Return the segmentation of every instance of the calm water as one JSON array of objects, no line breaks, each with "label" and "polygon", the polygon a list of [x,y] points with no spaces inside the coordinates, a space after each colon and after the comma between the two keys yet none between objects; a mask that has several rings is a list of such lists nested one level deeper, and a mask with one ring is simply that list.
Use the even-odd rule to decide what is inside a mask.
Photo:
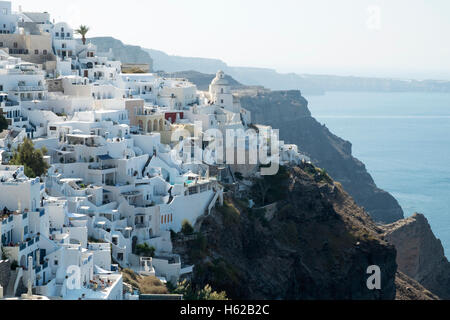
[{"label": "calm water", "polygon": [[324,124],[334,133],[344,139],[351,141],[353,145],[353,154],[363,162],[379,187],[389,192],[397,199],[408,217],[417,212],[425,214],[438,238],[442,241],[447,257],[450,257],[450,94],[430,93],[370,93],[334,92],[321,96],[308,96],[310,110],[315,118]]}]

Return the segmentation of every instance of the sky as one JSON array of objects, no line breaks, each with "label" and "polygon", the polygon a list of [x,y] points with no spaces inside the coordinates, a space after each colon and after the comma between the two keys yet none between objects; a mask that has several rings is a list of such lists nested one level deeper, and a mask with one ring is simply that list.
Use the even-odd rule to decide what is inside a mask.
[{"label": "sky", "polygon": [[13,4],[13,10],[18,10],[20,4],[23,11],[47,11],[55,21],[67,21],[73,26],[85,24],[92,28],[88,36],[112,36],[126,43],[163,51],[169,54],[192,57],[217,58],[232,66],[266,67],[285,73],[289,72],[306,73],[450,80],[450,42],[447,37],[450,31],[450,1],[446,0],[225,0],[129,0],[125,1],[103,0],[15,0]]}]

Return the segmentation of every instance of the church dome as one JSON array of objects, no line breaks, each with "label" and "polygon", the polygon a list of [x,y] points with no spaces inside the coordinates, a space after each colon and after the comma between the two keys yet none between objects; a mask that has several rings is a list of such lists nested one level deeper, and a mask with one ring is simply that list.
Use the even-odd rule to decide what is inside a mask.
[{"label": "church dome", "polygon": [[216,76],[213,80],[211,84],[212,85],[229,86],[229,84],[228,80],[225,79],[225,75],[223,71],[219,70],[216,75]]}]

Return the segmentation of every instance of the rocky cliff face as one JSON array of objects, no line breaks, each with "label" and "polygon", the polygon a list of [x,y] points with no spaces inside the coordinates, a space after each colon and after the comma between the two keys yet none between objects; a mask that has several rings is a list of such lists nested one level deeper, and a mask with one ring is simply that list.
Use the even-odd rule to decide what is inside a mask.
[{"label": "rocky cliff face", "polygon": [[397,261],[400,271],[415,280],[442,299],[450,299],[450,264],[444,254],[444,250],[440,241],[435,237],[427,220],[422,214],[416,214],[410,218],[382,227],[385,231],[385,238],[396,247],[398,253],[397,257]]},{"label": "rocky cliff face", "polygon": [[403,212],[397,201],[388,193],[378,188],[362,162],[352,156],[352,146],[350,142],[345,141],[331,133],[327,128],[315,120],[308,109],[308,103],[299,91],[273,91],[261,90],[257,93],[251,94],[246,93],[240,94],[242,106],[252,112],[253,123],[264,124],[280,129],[280,138],[287,143],[297,144],[302,151],[309,155],[316,165],[327,170],[334,180],[341,182],[343,187],[355,200],[358,204],[366,209],[375,221],[385,223],[391,223],[403,218]]},{"label": "rocky cliff face", "polygon": [[[183,260],[188,264],[195,264],[193,283],[201,287],[208,283],[216,290],[225,290],[230,298],[235,299],[395,299],[396,295],[395,283],[397,270],[395,249],[380,237],[382,231],[338,184],[319,181],[311,173],[310,167],[288,169],[289,177],[283,182],[286,193],[285,198],[277,203],[277,209],[273,217],[268,220],[262,210],[248,210],[241,200],[232,197],[228,198],[224,207],[219,207],[209,216],[198,222],[197,228],[202,236],[191,242],[183,243],[175,241],[175,251],[181,254]],[[367,288],[367,268],[372,265],[378,265],[381,269],[382,290],[372,291]]]},{"label": "rocky cliff face", "polygon": [[120,40],[115,39],[111,37],[96,37],[94,38],[89,38],[88,41],[97,46],[98,51],[103,52],[107,52],[112,49],[115,59],[122,61],[124,63],[136,63],[149,64],[151,70],[153,67],[153,60],[149,54],[138,46],[128,45],[123,44]]},{"label": "rocky cliff face", "polygon": [[416,281],[410,278],[401,272],[398,272],[396,278],[396,287],[397,289],[396,300],[440,300],[438,296],[435,295],[425,288],[420,284]]}]

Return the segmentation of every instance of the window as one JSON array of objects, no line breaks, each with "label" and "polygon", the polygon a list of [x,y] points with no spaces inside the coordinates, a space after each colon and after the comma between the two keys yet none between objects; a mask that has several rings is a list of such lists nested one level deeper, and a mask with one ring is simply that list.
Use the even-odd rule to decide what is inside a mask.
[{"label": "window", "polygon": [[56,267],[59,263],[57,259],[54,260],[54,264]]},{"label": "window", "polygon": [[36,49],[35,52],[36,56],[37,55],[39,54],[39,50]]},{"label": "window", "polygon": [[3,42],[0,42],[0,47],[4,47],[4,46]]},{"label": "window", "polygon": [[2,9],[2,14],[5,15],[9,14],[8,13],[7,9],[5,8]]},{"label": "window", "polygon": [[13,46],[15,47],[13,48],[18,48],[18,43],[16,42],[14,42]]},{"label": "window", "polygon": [[59,32],[57,32],[55,33],[56,37],[59,37]]},{"label": "window", "polygon": [[68,34],[65,36],[70,37],[70,33],[66,33]]},{"label": "window", "polygon": [[62,48],[66,48],[66,44],[64,42],[62,45]]},{"label": "window", "polygon": [[43,55],[47,55],[47,50],[44,49],[43,51]]}]

